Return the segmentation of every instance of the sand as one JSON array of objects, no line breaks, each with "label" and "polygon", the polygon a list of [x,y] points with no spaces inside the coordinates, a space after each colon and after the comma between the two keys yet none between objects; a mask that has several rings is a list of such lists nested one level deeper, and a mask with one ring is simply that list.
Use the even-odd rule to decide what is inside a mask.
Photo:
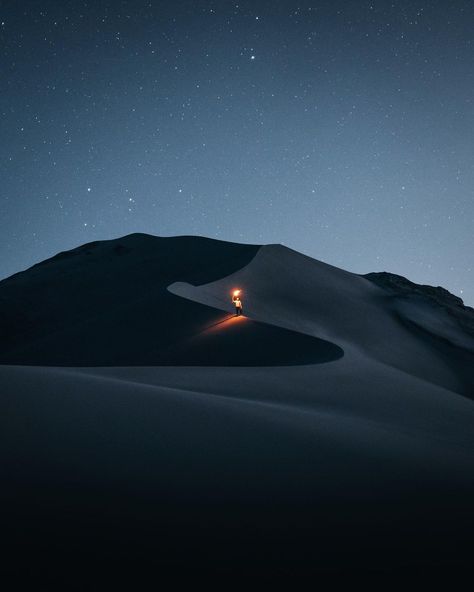
[{"label": "sand", "polygon": [[[87,250],[55,261],[11,279],[8,293],[0,282],[0,298],[28,292],[28,298],[51,293],[51,284],[71,275],[71,288],[65,286],[56,319],[43,303],[42,331],[10,335],[13,346],[3,349],[0,382],[1,449],[4,562],[3,577],[37,577],[70,582],[97,574],[117,579],[153,573],[158,577],[195,577],[237,574],[270,578],[362,573],[421,574],[426,578],[443,572],[460,573],[469,567],[472,550],[474,472],[473,342],[468,334],[422,301],[403,303],[367,279],[316,261],[279,245],[243,248],[187,237],[168,251],[166,273],[149,279],[163,244],[150,237],[134,235],[105,246],[100,242],[93,267],[84,262]],[[102,295],[107,284],[124,286],[117,307],[107,309],[107,298],[94,298],[98,284]],[[79,313],[66,297],[87,278],[86,308]],[[230,290],[242,287],[245,317],[231,317]],[[214,272],[192,270],[214,250]],[[103,266],[104,257],[119,246],[130,250]],[[86,347],[87,340],[112,327],[112,332]],[[115,363],[122,344],[126,351],[120,364]],[[194,265],[184,265],[192,246]],[[234,264],[226,268],[225,259],[232,251]],[[62,318],[64,330],[49,331]],[[70,342],[80,334],[80,345]]]}]

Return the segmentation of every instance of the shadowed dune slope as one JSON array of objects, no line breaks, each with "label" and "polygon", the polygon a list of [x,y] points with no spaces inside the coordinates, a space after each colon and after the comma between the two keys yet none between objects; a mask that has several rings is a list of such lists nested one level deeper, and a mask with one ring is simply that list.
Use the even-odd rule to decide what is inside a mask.
[{"label": "shadowed dune slope", "polygon": [[338,346],[313,337],[248,319],[240,328],[229,322],[212,331],[228,316],[218,309],[177,297],[165,289],[176,280],[184,280],[193,284],[203,284],[228,275],[247,264],[258,252],[259,246],[237,244],[197,237],[176,237],[164,238],[135,234],[115,240],[92,243],[54,257],[0,283],[0,363],[38,365],[72,366],[175,365],[226,365],[230,366],[317,363],[339,358],[344,353]]},{"label": "shadowed dune slope", "polygon": [[[472,563],[472,500],[474,471],[472,425],[474,413],[471,401],[378,365],[363,365],[359,370],[347,366],[350,357],[331,364],[258,368],[76,368],[0,367],[2,439],[0,455],[4,517],[0,539],[6,544],[2,562],[17,583],[19,574],[29,573],[37,585],[40,574],[60,575],[66,584],[96,572],[105,574],[107,585],[121,578],[122,569],[135,579],[145,574],[160,581],[164,572],[187,575],[192,583],[200,570],[215,577],[217,572],[253,577],[256,572],[273,578],[286,573],[298,575],[328,570],[415,570],[433,575],[433,567],[455,570]],[[89,581],[81,589],[92,589]]]},{"label": "shadowed dune slope", "polygon": [[206,366],[280,366],[323,363],[336,360],[342,357],[344,352],[340,347],[327,341],[279,327],[251,320],[244,316],[226,315],[222,319],[203,329],[198,333],[175,344],[159,353],[159,363],[167,365]]}]

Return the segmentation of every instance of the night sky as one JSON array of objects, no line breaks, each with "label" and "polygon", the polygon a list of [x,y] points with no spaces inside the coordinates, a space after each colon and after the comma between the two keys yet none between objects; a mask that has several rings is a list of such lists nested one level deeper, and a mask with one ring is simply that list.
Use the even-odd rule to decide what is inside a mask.
[{"label": "night sky", "polygon": [[113,238],[136,231],[160,235],[198,234],[231,241],[257,243],[281,243],[326,262],[359,273],[384,270],[399,273],[416,282],[442,285],[474,306],[474,162],[474,11],[472,2],[420,1],[385,2],[206,1],[10,1],[0,2],[1,83],[0,206],[0,274],[2,278],[54,254],[90,241]]}]

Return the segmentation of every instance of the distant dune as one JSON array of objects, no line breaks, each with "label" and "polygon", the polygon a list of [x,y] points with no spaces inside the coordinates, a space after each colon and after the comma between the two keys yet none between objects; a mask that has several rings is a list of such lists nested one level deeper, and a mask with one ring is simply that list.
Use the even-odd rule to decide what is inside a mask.
[{"label": "distant dune", "polygon": [[[152,572],[159,578],[240,573],[267,578],[379,572],[431,575],[469,570],[472,554],[474,467],[474,312],[442,288],[422,287],[393,274],[354,275],[278,245],[242,245],[196,237],[162,238],[136,234],[115,240],[88,244],[53,258],[0,282],[0,410],[4,562],[3,577],[28,576],[69,582],[72,572],[86,579],[94,574],[134,577]],[[243,291],[244,317],[234,317],[230,294],[237,287]]]}]

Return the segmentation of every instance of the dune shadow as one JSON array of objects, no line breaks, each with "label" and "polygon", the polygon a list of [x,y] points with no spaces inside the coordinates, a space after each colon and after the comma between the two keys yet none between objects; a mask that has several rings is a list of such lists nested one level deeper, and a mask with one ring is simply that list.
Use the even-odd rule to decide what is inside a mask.
[{"label": "dune shadow", "polygon": [[157,354],[156,365],[218,366],[282,366],[316,364],[326,363],[340,359],[344,354],[343,349],[331,342],[284,328],[252,320],[244,316],[238,317],[230,315],[204,328],[197,333],[173,345]]},{"label": "dune shadow", "polygon": [[67,328],[62,332],[46,334],[41,340],[25,344],[24,348],[0,357],[0,364],[70,367],[147,366],[226,366],[230,367],[247,366],[282,366],[327,363],[341,358],[344,354],[343,349],[331,342],[309,335],[231,314],[168,294],[163,294],[161,299],[167,301],[165,307],[166,315],[158,315],[152,301],[143,301],[140,309],[133,308],[122,312],[121,322],[117,322],[116,311]]},{"label": "dune shadow", "polygon": [[166,289],[173,282],[187,282],[196,285],[205,284],[227,276],[249,263],[259,250],[257,245],[240,245],[190,237],[160,238],[143,235],[131,235],[122,239],[88,244],[69,252],[60,254],[2,282],[0,288],[0,364],[79,367],[187,365],[198,366],[267,366],[323,363],[341,358],[344,352],[336,345],[317,338],[245,318],[237,319],[219,309],[175,295]]}]

